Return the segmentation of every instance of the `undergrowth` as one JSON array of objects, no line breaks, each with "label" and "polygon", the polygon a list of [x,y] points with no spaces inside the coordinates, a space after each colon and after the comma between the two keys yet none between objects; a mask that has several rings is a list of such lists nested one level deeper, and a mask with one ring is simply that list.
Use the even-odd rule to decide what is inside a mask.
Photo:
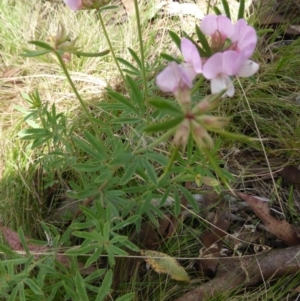
[{"label": "undergrowth", "polygon": [[[145,155],[141,150],[161,137],[156,133],[152,135],[142,134],[139,121],[130,114],[124,114],[124,105],[116,104],[112,90],[131,98],[130,91],[119,74],[111,54],[98,58],[72,55],[66,64],[78,91],[84,99],[88,111],[95,123],[91,122],[76,99],[54,55],[50,54],[35,58],[20,57],[29,40],[50,41],[60,22],[71,35],[71,39],[78,37],[76,44],[84,46],[84,52],[100,52],[109,48],[97,15],[91,12],[73,13],[60,2],[40,1],[33,5],[26,1],[3,0],[0,4],[0,42],[1,82],[0,91],[1,179],[0,219],[3,224],[15,230],[22,228],[26,236],[44,241],[49,233],[57,247],[67,250],[74,245],[82,244],[83,248],[88,248],[89,230],[94,227],[110,242],[116,237],[130,236],[145,221],[158,225],[159,219],[167,215],[180,214],[180,184],[193,180],[199,175],[216,180],[218,185],[213,188],[218,192],[227,188],[204,155],[190,141],[188,148],[193,155],[184,154],[176,156],[176,162],[169,182],[160,182],[169,158],[173,156],[170,138],[156,145]],[[247,187],[244,181],[249,176],[244,170],[251,162],[247,161],[237,166],[233,153],[242,151],[261,152],[262,165],[267,166],[266,158],[280,157],[293,165],[299,165],[300,105],[296,100],[299,95],[299,40],[276,47],[265,47],[273,44],[273,36],[268,33],[261,35],[254,57],[261,67],[254,79],[241,79],[233,98],[222,102],[213,112],[219,116],[231,116],[231,121],[226,128],[229,132],[261,139],[261,143],[249,143],[219,138],[217,134],[213,135],[216,142],[212,152],[227,170],[226,179],[230,179],[231,187]],[[195,264],[201,244],[201,235],[207,225],[195,214],[186,221],[181,222],[172,237],[164,240],[160,238],[158,250],[175,258],[181,258],[180,263],[194,280],[189,284],[176,283],[168,276],[149,271],[143,261],[138,261],[130,281],[119,284],[112,294],[112,299],[134,292],[136,300],[170,300],[207,279],[197,279]],[[21,264],[26,266],[26,274],[31,275],[36,284],[26,280],[23,289],[26,300],[34,300],[33,292],[40,293],[36,285],[44,288],[48,298],[52,293],[56,300],[65,300],[72,297],[72,292],[85,279],[87,294],[79,290],[80,299],[88,295],[89,300],[95,300],[99,286],[109,279],[103,274],[113,266],[113,255],[125,256],[119,249],[133,247],[121,239],[113,250],[106,249],[108,257],[94,258],[98,269],[93,271],[94,279],[80,276],[77,256],[84,264],[95,250],[85,250],[82,254],[70,251],[71,261],[69,270],[60,263],[54,264],[54,256],[36,259],[32,257],[27,262],[16,255],[10,267],[0,271],[17,275]],[[141,18],[147,76],[148,96],[164,95],[156,88],[155,77],[165,63],[159,56],[162,51],[178,58],[180,53],[168,35],[170,29],[192,34],[193,27],[176,17],[157,17],[152,20]],[[30,110],[28,100],[37,90],[45,111],[63,115],[57,128],[60,135],[55,143],[51,140],[31,150],[29,141],[21,139],[17,134],[33,125],[23,120]],[[294,296],[299,276],[293,275],[271,282],[265,281],[261,286],[238,290],[213,297],[209,300],[281,300]],[[102,15],[116,56],[138,67],[128,48],[138,52],[139,46],[135,16],[122,24],[113,23],[114,10],[107,10]],[[286,214],[290,212],[295,223],[299,223],[295,204],[288,199],[291,187],[285,187],[281,182],[255,183],[255,173],[251,185],[257,195],[274,197],[276,188],[288,198],[283,200]],[[83,164],[90,160],[92,151],[88,152],[90,145],[106,150],[106,157],[90,163],[103,164],[103,169],[88,170]],[[101,190],[88,208],[81,208],[87,218],[99,220],[99,224],[85,220],[82,215],[75,219],[82,201],[90,198],[97,185],[108,187],[108,194]],[[124,176],[129,167],[123,162],[136,160],[129,156],[118,158],[116,154],[119,149],[121,154],[133,151],[143,168],[132,170],[129,181]],[[62,204],[68,206],[68,200],[75,205],[67,221],[55,215]],[[153,199],[166,199],[169,194],[175,199],[175,208],[166,208],[163,203],[159,208],[151,205]],[[209,93],[209,83],[205,80],[193,96],[194,103]],[[135,78],[137,88],[144,89],[141,74],[132,69],[130,74]],[[150,116],[153,120],[159,116],[152,107]],[[10,259],[11,253],[1,255],[5,263]],[[103,292],[104,296],[110,292],[110,286]],[[96,138],[102,143],[92,145]],[[112,165],[110,156],[115,156],[115,161]],[[45,284],[43,273],[48,275]],[[126,300],[131,300],[133,295],[128,295]],[[17,288],[18,277],[13,284]],[[142,117],[145,123],[149,116]],[[128,217],[133,219],[125,224]],[[54,266],[59,272],[55,275]]]}]

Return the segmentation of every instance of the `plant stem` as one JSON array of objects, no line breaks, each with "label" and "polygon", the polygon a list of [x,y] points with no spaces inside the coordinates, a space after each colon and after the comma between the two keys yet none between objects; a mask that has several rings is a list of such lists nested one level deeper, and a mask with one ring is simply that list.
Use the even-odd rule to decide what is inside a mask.
[{"label": "plant stem", "polygon": [[101,25],[102,28],[108,44],[109,46],[110,51],[113,57],[115,63],[121,76],[123,80],[125,85],[127,86],[127,83],[123,72],[116,57],[114,50],[112,45],[108,34],[106,28],[104,21],[102,17],[101,11],[98,11],[99,18]]},{"label": "plant stem", "polygon": [[134,0],[135,10],[136,17],[137,23],[137,28],[139,40],[140,49],[141,69],[143,83],[144,93],[144,100],[147,110],[147,120],[149,123],[149,108],[147,100],[148,100],[148,96],[147,77],[145,65],[145,62],[144,51],[142,33],[141,28],[141,24],[139,11],[138,4],[138,0]]},{"label": "plant stem", "polygon": [[[74,84],[66,67],[62,59],[60,54],[55,50],[53,50],[54,53],[58,59],[58,60],[69,83],[72,89],[80,103],[90,122],[94,130],[96,135],[98,131],[96,126],[89,111],[88,111],[87,107],[84,102],[77,90]],[[103,143],[102,142],[99,138],[99,143]]]}]

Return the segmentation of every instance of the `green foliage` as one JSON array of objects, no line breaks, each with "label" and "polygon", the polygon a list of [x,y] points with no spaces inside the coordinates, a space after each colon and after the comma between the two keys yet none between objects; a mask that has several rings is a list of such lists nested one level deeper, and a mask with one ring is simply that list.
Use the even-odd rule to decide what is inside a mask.
[{"label": "green foliage", "polygon": [[[56,104],[44,101],[38,90],[28,94],[23,94],[23,98],[27,103],[27,107],[16,107],[23,114],[24,128],[18,132],[19,138],[27,143],[27,150],[35,154],[34,165],[36,169],[40,168],[44,174],[43,181],[43,188],[52,188],[66,180],[65,196],[78,201],[80,205],[69,224],[62,226],[62,230],[42,222],[40,226],[45,233],[51,237],[51,245],[48,252],[36,255],[20,227],[18,233],[25,257],[0,244],[0,249],[7,259],[0,261],[0,296],[9,300],[105,300],[112,291],[113,270],[117,257],[126,257],[130,251],[139,252],[139,248],[129,240],[128,233],[131,228],[140,230],[142,222],[146,220],[157,226],[159,219],[165,215],[164,206],[169,196],[174,200],[173,215],[178,216],[181,211],[181,197],[184,196],[195,213],[199,212],[199,207],[191,192],[183,186],[185,182],[192,181],[202,184],[201,179],[206,177],[216,181],[215,191],[220,192],[224,184],[228,185],[232,179],[232,175],[219,167],[222,163],[218,158],[219,143],[210,150],[210,155],[198,148],[190,133],[187,133],[188,142],[186,147],[175,146],[170,137],[175,134],[179,126],[188,115],[181,104],[169,98],[159,96],[153,84],[154,64],[145,63],[141,40],[140,52],[128,47],[132,62],[123,58],[115,56],[113,48],[100,52],[82,52],[68,40],[69,44],[64,44],[60,49],[42,41],[29,42],[38,48],[34,50],[25,49],[22,55],[29,58],[51,54],[55,56],[63,71],[82,109],[86,123],[77,127],[71,123],[70,116],[64,112],[60,112]],[[104,60],[110,51],[118,68],[120,63],[124,69],[119,68],[125,91],[109,88],[105,91],[105,99],[95,106],[101,111],[100,117],[93,113],[95,108],[86,106],[72,79],[62,58],[65,53],[76,54],[76,59],[100,57]],[[201,55],[210,56],[212,52],[208,41],[197,25],[196,33],[201,45],[198,49]],[[244,142],[250,142],[247,137],[219,130],[219,136]],[[115,296],[117,301],[128,301],[136,298],[134,293]],[[170,37],[180,50],[181,39],[175,32],[169,31]],[[165,60],[180,62],[177,58],[167,54],[161,54]],[[65,265],[58,257],[62,251],[70,264]],[[230,15],[227,1],[222,1],[226,14]],[[102,11],[116,7],[102,7],[98,12],[100,23]],[[93,268],[86,277],[81,269]],[[81,200],[89,201],[86,207]],[[158,205],[153,201],[158,199]]]}]

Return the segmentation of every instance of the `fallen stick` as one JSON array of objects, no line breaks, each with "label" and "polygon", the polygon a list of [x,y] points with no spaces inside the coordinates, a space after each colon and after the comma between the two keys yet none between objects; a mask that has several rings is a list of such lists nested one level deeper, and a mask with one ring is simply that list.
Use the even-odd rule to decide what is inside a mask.
[{"label": "fallen stick", "polygon": [[262,254],[249,257],[244,257],[228,259],[220,259],[220,267],[215,278],[210,281],[203,284],[199,287],[188,292],[173,301],[201,301],[210,296],[212,296],[217,293],[235,289],[239,286],[242,285],[246,287],[254,285],[270,278],[293,274],[300,270],[300,246],[292,247],[270,251]]}]

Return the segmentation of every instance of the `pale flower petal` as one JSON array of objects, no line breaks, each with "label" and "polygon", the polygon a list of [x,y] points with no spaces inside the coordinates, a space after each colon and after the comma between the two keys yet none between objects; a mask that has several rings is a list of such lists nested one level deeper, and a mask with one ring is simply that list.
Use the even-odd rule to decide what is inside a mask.
[{"label": "pale flower petal", "polygon": [[216,77],[219,74],[223,73],[223,67],[222,69],[223,64],[222,62],[223,58],[223,54],[219,52],[215,54],[208,59],[203,66],[203,76],[208,79],[212,79]]},{"label": "pale flower petal", "polygon": [[201,73],[202,71],[202,63],[201,58],[198,51],[196,46],[188,39],[187,38],[183,38],[181,41],[181,51],[184,57],[185,61],[186,62],[192,64],[192,65],[194,69],[197,73]]},{"label": "pale flower petal", "polygon": [[157,75],[156,79],[156,83],[159,88],[164,92],[170,92],[175,93],[179,89],[192,88],[192,82],[197,75],[191,64],[184,63],[180,65],[172,61],[166,68]]},{"label": "pale flower petal", "polygon": [[202,22],[201,23],[200,28],[203,33],[207,35],[212,36],[214,35],[216,31],[219,31],[224,39],[229,38],[233,35],[234,31],[234,26],[231,21],[230,19],[225,16],[221,15],[214,15],[210,14],[203,18]]},{"label": "pale flower petal", "polygon": [[181,80],[190,88],[192,88],[192,82],[195,78],[197,75],[197,74],[192,65],[188,63],[183,63],[179,65],[180,72],[181,76]]},{"label": "pale flower petal", "polygon": [[243,54],[246,60],[247,59],[252,56],[253,53],[255,49],[257,42],[257,37],[255,29],[247,24],[245,20],[241,19],[239,20],[238,20],[234,26],[234,33],[232,37],[231,36],[231,41],[236,44],[236,48],[235,50],[240,53],[244,53]]},{"label": "pale flower petal", "polygon": [[156,79],[156,83],[159,88],[164,92],[170,92],[174,93],[177,90],[180,83],[180,74],[179,67],[175,62],[171,62],[166,68],[157,75]]},{"label": "pale flower petal", "polygon": [[246,60],[242,65],[242,66],[237,75],[241,77],[248,77],[253,75],[257,72],[259,68],[259,64],[256,63],[250,60]]},{"label": "pale flower petal", "polygon": [[237,52],[230,50],[228,50],[222,53],[222,73],[229,75],[235,75],[240,69],[244,60],[242,56],[240,56]]},{"label": "pale flower petal", "polygon": [[71,10],[75,11],[82,8],[83,4],[82,6],[82,1],[80,0],[64,0],[64,2]]},{"label": "pale flower petal", "polygon": [[223,74],[211,80],[211,91],[213,94],[218,93],[225,89],[227,89],[224,95],[229,95],[227,96],[232,97],[234,94],[234,86],[229,76],[225,74]]}]

